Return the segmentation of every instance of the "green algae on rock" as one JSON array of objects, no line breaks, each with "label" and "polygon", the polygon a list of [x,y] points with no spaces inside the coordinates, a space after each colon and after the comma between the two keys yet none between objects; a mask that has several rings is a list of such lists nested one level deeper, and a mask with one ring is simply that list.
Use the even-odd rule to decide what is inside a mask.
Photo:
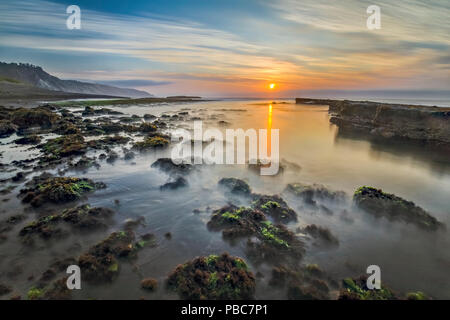
[{"label": "green algae on rock", "polygon": [[26,188],[20,190],[20,193],[23,197],[22,201],[25,203],[29,203],[33,206],[38,207],[47,202],[53,203],[55,204],[68,202],[77,200],[87,193],[94,191],[98,189],[106,188],[106,186],[103,182],[96,183],[91,180],[86,178],[66,177],[52,177],[45,179],[36,177],[28,183]]},{"label": "green algae on rock", "polygon": [[82,135],[78,134],[71,134],[52,139],[40,146],[45,154],[54,156],[55,157],[65,157],[75,155],[80,155],[86,153],[87,146]]},{"label": "green algae on rock", "polygon": [[148,137],[143,140],[144,141],[136,142],[133,146],[133,148],[140,151],[144,151],[157,148],[161,148],[165,147],[169,144],[169,140],[163,137],[159,136],[151,136],[153,137]]},{"label": "green algae on rock", "polygon": [[60,279],[53,282],[48,286],[35,286],[29,289],[27,293],[27,300],[67,300],[71,299],[71,291],[66,284],[67,280],[67,276]]},{"label": "green algae on rock", "polygon": [[169,276],[167,281],[168,287],[176,291],[182,299],[191,299],[230,300],[253,299],[255,290],[255,278],[252,272],[248,271],[247,264],[240,258],[230,256],[227,252],[219,256],[213,255],[205,257],[199,257],[178,266]]},{"label": "green algae on rock", "polygon": [[28,243],[32,243],[32,239],[30,237],[37,235],[43,239],[48,239],[61,238],[68,235],[67,231],[62,228],[62,224],[65,224],[75,229],[82,231],[88,231],[106,228],[114,212],[110,209],[98,207],[91,208],[89,205],[84,205],[64,210],[61,214],[48,215],[30,223],[19,231],[19,236],[21,237]]},{"label": "green algae on rock", "polygon": [[366,284],[367,280],[367,276],[365,275],[355,279],[347,278],[342,281],[342,285],[343,287],[340,291],[338,300],[398,300],[399,298],[392,290],[384,286],[379,289],[374,289],[372,290],[368,289]]},{"label": "green algae on rock", "polygon": [[293,221],[297,221],[297,215],[295,211],[289,207],[287,203],[278,195],[259,195],[255,194],[253,197],[252,207],[259,210],[263,212],[267,215],[271,217],[277,222],[283,222],[285,223]]},{"label": "green algae on rock", "polygon": [[85,253],[79,257],[78,262],[84,278],[89,282],[95,282],[100,283],[113,281],[118,275],[120,271],[119,259],[135,259],[137,256],[137,252],[148,245],[146,244],[151,242],[142,238],[139,242],[135,242],[136,238],[134,232],[129,230],[114,232],[107,238],[92,247]]},{"label": "green algae on rock", "polygon": [[385,217],[392,221],[402,221],[413,224],[422,229],[429,231],[435,231],[445,226],[423,209],[412,202],[404,199],[393,194],[389,194],[384,192],[380,189],[373,188],[373,187],[364,186],[357,189],[354,194],[353,199],[357,206],[369,213],[377,217]]},{"label": "green algae on rock", "polygon": [[209,222],[207,224],[208,228],[213,231],[221,231],[224,239],[232,241],[239,238],[248,237],[247,246],[247,252],[249,256],[257,262],[289,258],[297,260],[303,256],[304,250],[303,244],[294,234],[281,224],[273,225],[266,217],[262,211],[250,208],[243,207],[239,208],[232,205],[229,205],[214,211]]},{"label": "green algae on rock", "polygon": [[283,265],[272,267],[272,277],[269,282],[270,286],[282,288],[287,287],[286,295],[289,300],[319,300],[330,299],[330,285],[333,285],[333,282],[317,265],[313,264],[294,268]]}]

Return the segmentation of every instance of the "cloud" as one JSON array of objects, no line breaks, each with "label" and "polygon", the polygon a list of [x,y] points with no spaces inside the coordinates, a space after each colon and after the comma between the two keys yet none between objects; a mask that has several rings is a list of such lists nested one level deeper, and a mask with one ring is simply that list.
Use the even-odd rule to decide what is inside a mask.
[{"label": "cloud", "polygon": [[[65,77],[88,78],[94,81],[122,81],[126,85],[161,86],[155,89],[191,83],[193,88],[209,83],[229,88],[246,85],[251,89],[266,88],[262,84],[268,81],[275,81],[287,89],[346,88],[358,87],[365,88],[424,86],[445,88],[450,86],[447,68],[439,67],[439,62],[446,61],[442,56],[449,52],[450,46],[450,3],[446,0],[412,1],[376,1],[382,10],[382,29],[372,32],[366,29],[366,8],[372,1],[353,0],[334,2],[320,0],[309,1],[281,0],[262,3],[270,9],[270,17],[258,18],[250,12],[240,12],[241,19],[233,19],[233,26],[213,25],[200,21],[191,21],[179,16],[170,17],[105,13],[82,9],[82,30],[67,30],[65,23],[67,17],[64,5],[42,0],[30,1],[0,2],[0,46],[41,50],[58,53],[64,56],[77,55],[105,57],[105,61],[113,62],[120,67],[101,73],[90,65],[84,70],[74,64],[72,74],[60,71],[59,75]],[[139,61],[131,66],[129,59]],[[211,11],[211,16],[222,13]],[[132,82],[138,80],[151,82]]]},{"label": "cloud", "polygon": [[[158,86],[171,84],[173,82],[165,81],[158,81],[139,79],[126,79],[122,80],[96,80],[95,82],[102,84],[117,86],[122,87],[135,87],[154,86]],[[87,81],[89,80],[85,80],[83,81]]]}]

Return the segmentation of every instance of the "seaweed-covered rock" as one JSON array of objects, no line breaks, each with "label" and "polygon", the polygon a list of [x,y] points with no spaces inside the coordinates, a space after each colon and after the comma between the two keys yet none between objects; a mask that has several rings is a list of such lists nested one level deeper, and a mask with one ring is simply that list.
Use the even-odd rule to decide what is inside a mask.
[{"label": "seaweed-covered rock", "polygon": [[58,228],[58,223],[62,220],[60,215],[49,215],[41,218],[36,221],[32,222],[20,230],[19,236],[23,238],[23,241],[28,244],[32,244],[33,242],[31,236],[35,234],[40,236],[43,239],[54,239],[66,237],[68,234],[66,231],[59,227]]},{"label": "seaweed-covered rock", "polygon": [[144,151],[157,148],[161,148],[165,147],[169,144],[169,140],[160,136],[151,136],[153,137],[148,137],[143,140],[144,141],[136,142],[133,146],[133,148],[140,151]]},{"label": "seaweed-covered rock", "polygon": [[247,182],[244,181],[240,179],[234,178],[223,178],[217,183],[222,186],[226,187],[232,193],[236,194],[245,195],[247,196],[251,194],[251,190],[250,187]]},{"label": "seaweed-covered rock", "polygon": [[152,123],[144,122],[139,126],[139,130],[142,132],[146,133],[151,132],[155,132],[157,131],[157,127],[153,124]]},{"label": "seaweed-covered rock", "polygon": [[125,144],[130,141],[130,138],[125,136],[115,135],[113,136],[108,136],[101,139],[100,140],[101,143],[106,145],[117,144]]},{"label": "seaweed-covered rock", "polygon": [[36,108],[21,108],[15,109],[10,113],[11,121],[20,128],[26,129],[30,127],[38,127],[48,128],[55,124],[61,117],[57,114],[44,107],[38,107]]},{"label": "seaweed-covered rock", "polygon": [[266,219],[263,213],[257,210],[253,210],[249,208],[239,208],[233,205],[229,205],[214,211],[209,222],[207,224],[208,228],[213,231],[222,231],[223,237],[227,239],[231,239],[240,237],[249,236],[256,234],[260,228],[260,223]]},{"label": "seaweed-covered rock", "polygon": [[307,204],[315,206],[319,200],[319,202],[323,201],[344,202],[347,200],[347,196],[345,192],[341,191],[333,191],[324,186],[320,184],[315,184],[309,185],[298,183],[287,184],[286,191],[293,193],[296,196],[302,198]]},{"label": "seaweed-covered rock", "polygon": [[229,205],[213,212],[211,219],[207,225],[210,230],[214,231],[218,231],[222,230],[222,234],[225,239],[233,241],[235,239],[244,237],[248,237],[247,246],[248,255],[257,262],[264,261],[275,261],[278,259],[290,259],[299,260],[302,256],[304,252],[303,243],[290,231],[282,225],[275,225],[267,220],[263,212],[250,208],[243,207],[239,208]]},{"label": "seaweed-covered rock", "polygon": [[135,237],[134,233],[129,230],[126,231],[114,232],[106,239],[89,249],[88,252],[80,256],[78,260],[78,264],[85,280],[93,282],[108,282],[113,280],[118,275],[119,269],[119,263],[118,258],[129,258],[134,256],[136,252],[136,248],[134,243]]},{"label": "seaweed-covered rock", "polygon": [[64,177],[53,177],[45,179],[34,179],[28,183],[29,187],[20,190],[21,195],[23,195],[23,202],[28,203],[37,208],[47,202],[58,204],[59,203],[74,201],[80,199],[85,194],[107,186],[103,183],[95,183],[91,180],[86,178]]},{"label": "seaweed-covered rock", "polygon": [[444,226],[444,225],[419,206],[417,206],[413,203],[395,195],[386,193],[380,189],[364,186],[357,189],[353,197],[353,199],[357,206],[369,213],[377,217],[385,217],[392,221],[402,221],[413,224],[424,230],[431,231],[435,231]]},{"label": "seaweed-covered rock", "polygon": [[366,284],[367,280],[367,276],[365,275],[355,279],[347,278],[342,281],[342,285],[343,287],[340,291],[338,300],[398,300],[399,298],[392,290],[384,286],[381,286],[381,289],[368,289]]},{"label": "seaweed-covered rock", "polygon": [[282,288],[287,286],[287,298],[291,300],[322,300],[329,299],[330,285],[334,286],[334,281],[330,278],[315,264],[311,264],[309,265],[292,268],[284,265],[273,267],[272,272],[272,277],[269,282],[269,285]]},{"label": "seaweed-covered rock", "polygon": [[233,257],[226,253],[219,256],[213,255],[205,257],[200,257],[179,266],[169,275],[167,282],[168,286],[176,291],[182,299],[212,299],[226,300],[251,299],[254,297],[255,285],[255,280],[254,276],[248,269],[247,265],[241,258]]},{"label": "seaweed-covered rock", "polygon": [[64,157],[68,156],[84,154],[86,152],[87,146],[82,135],[78,134],[74,134],[70,135],[67,135],[52,139],[46,142],[46,143],[40,146],[45,154],[50,155],[57,157]]},{"label": "seaweed-covered rock", "polygon": [[27,292],[27,298],[30,300],[67,300],[71,299],[71,290],[68,289],[66,284],[67,280],[67,277],[65,277],[55,281],[46,287],[41,285],[33,287]]},{"label": "seaweed-covered rock", "polygon": [[112,210],[106,208],[98,207],[91,208],[89,205],[84,205],[64,210],[61,214],[48,215],[30,223],[20,230],[19,234],[23,239],[26,244],[33,244],[32,236],[37,235],[43,239],[49,239],[62,238],[68,236],[68,232],[63,226],[65,225],[80,231],[90,231],[105,228],[112,221],[110,220],[114,213]]},{"label": "seaweed-covered rock", "polygon": [[295,211],[289,207],[285,201],[281,197],[277,195],[253,195],[252,207],[259,210],[263,212],[267,215],[272,217],[276,222],[283,222],[285,223],[293,221],[297,221],[297,215]]},{"label": "seaweed-covered rock", "polygon": [[153,168],[157,168],[167,173],[172,174],[186,174],[192,171],[193,167],[191,164],[187,164],[183,163],[177,164],[173,163],[172,159],[168,158],[159,158],[150,166]]},{"label": "seaweed-covered rock", "polygon": [[91,207],[87,204],[80,206],[64,210],[61,214],[61,219],[65,222],[80,230],[94,230],[102,228],[106,228],[109,223],[111,218],[114,214],[114,211],[110,209],[101,207]]}]

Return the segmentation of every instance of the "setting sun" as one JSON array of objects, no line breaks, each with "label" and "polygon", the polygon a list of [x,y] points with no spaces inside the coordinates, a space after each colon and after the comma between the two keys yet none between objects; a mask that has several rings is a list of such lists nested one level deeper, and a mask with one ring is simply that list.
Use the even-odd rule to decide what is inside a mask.
[{"label": "setting sun", "polygon": [[274,89],[275,87],[275,83],[271,83],[269,86],[270,89]]}]

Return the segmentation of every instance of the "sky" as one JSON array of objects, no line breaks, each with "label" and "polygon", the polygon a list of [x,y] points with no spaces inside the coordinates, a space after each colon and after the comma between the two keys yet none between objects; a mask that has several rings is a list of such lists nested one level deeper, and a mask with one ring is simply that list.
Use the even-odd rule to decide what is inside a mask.
[{"label": "sky", "polygon": [[[13,62],[26,62],[41,66],[48,72],[63,79],[74,79],[145,90],[158,96],[179,95],[199,95],[205,97],[294,97],[307,90],[450,90],[450,0],[381,0],[375,1],[353,0],[332,1],[316,0],[226,0],[156,0],[146,1],[90,0],[52,1],[0,0],[0,61]],[[68,30],[66,7],[77,4],[81,10],[81,30]],[[366,25],[368,7],[374,4],[381,8],[381,29],[369,30]],[[273,90],[269,89],[269,83],[277,83]]]}]

